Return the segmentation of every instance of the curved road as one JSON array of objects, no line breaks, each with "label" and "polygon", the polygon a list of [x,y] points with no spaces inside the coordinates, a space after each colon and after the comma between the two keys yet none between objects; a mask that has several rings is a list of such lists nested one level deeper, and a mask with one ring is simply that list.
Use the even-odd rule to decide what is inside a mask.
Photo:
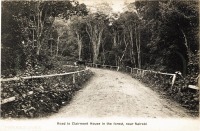
[{"label": "curved road", "polygon": [[108,117],[112,116],[131,117],[147,117],[154,118],[161,117],[159,118],[168,117],[190,117],[186,112],[186,110],[181,107],[177,104],[169,101],[162,98],[154,91],[140,83],[139,81],[126,74],[115,71],[108,70],[102,69],[98,69],[90,68],[94,73],[94,75],[84,86],[81,90],[77,92],[72,101],[67,105],[59,110],[59,112],[50,116],[50,118],[71,117]]}]

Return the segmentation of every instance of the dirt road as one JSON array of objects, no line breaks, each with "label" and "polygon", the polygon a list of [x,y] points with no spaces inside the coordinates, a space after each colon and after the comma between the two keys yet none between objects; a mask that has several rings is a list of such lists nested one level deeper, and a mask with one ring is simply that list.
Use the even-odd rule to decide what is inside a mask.
[{"label": "dirt road", "polygon": [[91,69],[95,74],[82,90],[78,91],[71,102],[71,103],[62,108],[59,112],[49,117],[51,118],[70,117],[108,117],[112,116],[133,117],[148,117],[152,118],[179,117],[189,117],[183,108],[177,104],[161,98],[158,94],[142,84],[137,80],[128,75],[119,72],[101,69],[97,69],[91,68]]}]

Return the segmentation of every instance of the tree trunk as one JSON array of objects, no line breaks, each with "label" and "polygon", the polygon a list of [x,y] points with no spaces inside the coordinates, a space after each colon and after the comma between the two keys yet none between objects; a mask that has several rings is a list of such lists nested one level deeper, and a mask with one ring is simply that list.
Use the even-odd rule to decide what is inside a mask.
[{"label": "tree trunk", "polygon": [[[36,16],[37,18],[37,20],[35,20],[35,23],[37,23],[36,26],[36,30],[35,34],[37,38],[36,37],[37,43],[36,47],[37,46],[36,54],[39,55],[41,50],[42,45],[44,40],[44,36],[48,34],[45,34],[46,31],[47,33],[51,32],[52,26],[55,20],[55,17],[52,17],[54,19],[51,19],[51,24],[49,28],[44,27],[45,25],[45,19],[51,17],[46,14],[48,13],[47,11],[49,10],[45,10],[44,12],[44,6],[41,8],[40,9],[41,3],[43,1],[39,0],[37,4],[37,13],[35,17],[34,16],[34,20]],[[47,28],[47,32],[46,30]]]},{"label": "tree trunk", "polygon": [[131,50],[130,48],[131,52],[130,50],[131,55],[130,53],[131,59],[131,60],[133,64],[134,68],[136,65],[136,61],[135,57],[134,53],[135,55],[134,51],[134,47],[133,44],[134,46],[133,39],[133,32],[131,28],[130,32],[131,44]]},{"label": "tree trunk", "polygon": [[106,60],[105,53],[104,44],[102,44],[102,56],[103,54],[102,59],[103,65],[104,65]]},{"label": "tree trunk", "polygon": [[[198,81],[197,86],[200,87],[200,73],[199,73],[198,77],[197,80],[198,78],[197,83]],[[199,70],[200,68],[200,50],[198,51],[199,61]],[[200,48],[200,43],[199,45],[199,50]]]},{"label": "tree trunk", "polygon": [[[135,41],[136,45],[137,55],[138,56],[138,40],[137,35],[138,37],[137,33],[136,24],[135,25]],[[138,57],[137,58],[137,66],[135,67],[139,67],[138,64],[139,66],[138,61]]]},{"label": "tree trunk", "polygon": [[113,39],[113,46],[116,47],[117,45],[117,36],[115,32]]},{"label": "tree trunk", "polygon": [[189,63],[191,60],[191,53],[190,49],[188,45],[188,41],[187,40],[186,35],[182,29],[180,27],[178,23],[178,25],[183,35],[185,43],[184,44],[187,50],[188,57]]},{"label": "tree trunk", "polygon": [[42,41],[41,38],[43,26],[42,23],[42,19],[41,21],[42,17],[42,10],[40,10],[40,7],[41,1],[38,1],[37,8],[38,12],[37,13],[37,30],[36,28],[37,32],[37,49],[36,54],[39,55],[40,53],[41,45]]},{"label": "tree trunk", "polygon": [[102,38],[103,28],[99,33],[99,34],[94,35],[92,39],[94,40],[92,40],[93,50],[93,63],[97,63],[98,60],[99,50],[101,43]]},{"label": "tree trunk", "polygon": [[128,43],[126,41],[125,34],[124,37],[125,49],[124,49],[122,57],[121,56],[119,63],[120,61],[120,65],[125,55],[128,45]]},{"label": "tree trunk", "polygon": [[81,55],[82,53],[82,39],[79,33],[76,31],[77,39],[78,46],[78,50],[79,54],[78,52],[79,56],[79,60],[81,61],[82,59]]},{"label": "tree trunk", "polygon": [[140,39],[140,31],[138,27],[138,31],[137,33],[136,23],[135,25],[135,29],[136,41],[137,55],[137,60],[138,68],[141,68],[141,59],[140,46],[141,46],[140,43],[141,42]]},{"label": "tree trunk", "polygon": [[95,63],[96,65],[98,56],[96,45],[97,44],[93,43],[93,63]]},{"label": "tree trunk", "polygon": [[42,42],[38,41],[37,44],[37,49],[36,54],[39,55],[40,55],[41,45],[40,43]]},{"label": "tree trunk", "polygon": [[138,32],[138,66],[141,70],[141,48],[140,50],[141,45],[140,34],[140,29]]},{"label": "tree trunk", "polygon": [[56,52],[56,56],[58,56],[58,52],[59,50],[58,46],[60,42],[60,37],[59,35],[57,42],[57,47]]},{"label": "tree trunk", "polygon": [[115,65],[118,66],[118,57],[119,56],[115,55],[115,63],[116,61]]},{"label": "tree trunk", "polygon": [[78,44],[79,46],[79,59],[81,62],[82,58],[81,56],[82,52],[82,41],[77,42],[80,44]]},{"label": "tree trunk", "polygon": [[[88,24],[87,22],[86,32],[88,33],[90,40],[92,44],[93,50],[93,63],[97,63],[98,60],[99,50],[101,44],[103,31],[104,31],[104,27],[103,25],[101,26],[95,25],[91,26],[93,25],[89,22]],[[88,29],[89,27],[89,31]]]}]

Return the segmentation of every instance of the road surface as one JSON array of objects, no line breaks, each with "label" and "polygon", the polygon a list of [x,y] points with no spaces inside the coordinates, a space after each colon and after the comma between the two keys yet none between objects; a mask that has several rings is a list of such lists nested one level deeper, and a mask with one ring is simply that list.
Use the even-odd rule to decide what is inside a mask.
[{"label": "road surface", "polygon": [[72,101],[67,105],[59,110],[59,112],[50,116],[50,118],[75,117],[110,117],[114,116],[121,117],[131,117],[164,118],[168,117],[172,118],[174,117],[176,118],[190,117],[186,112],[186,110],[177,104],[168,100],[161,98],[158,93],[154,91],[147,87],[137,80],[133,78],[129,75],[120,72],[102,69],[90,68],[94,73],[94,75],[84,86],[81,90],[77,92]]}]

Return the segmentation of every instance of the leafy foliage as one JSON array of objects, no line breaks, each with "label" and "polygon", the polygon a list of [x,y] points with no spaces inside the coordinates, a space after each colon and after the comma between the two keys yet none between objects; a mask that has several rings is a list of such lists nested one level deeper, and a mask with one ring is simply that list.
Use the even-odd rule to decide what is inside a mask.
[{"label": "leafy foliage", "polygon": [[[199,94],[198,90],[196,90],[188,88],[189,81],[185,77],[183,80],[183,77],[179,75],[177,75],[176,80],[172,88],[172,76],[159,74],[160,73],[153,73],[149,71],[144,73],[142,76],[142,73],[140,71],[134,70],[133,69],[132,77],[139,79],[141,81],[154,90],[158,91],[161,95],[163,97],[170,98],[174,101],[178,102],[179,103],[184,107],[186,107],[193,116],[198,116],[199,114]],[[127,70],[127,72],[130,72],[130,70]]]},{"label": "leafy foliage", "polygon": [[[193,0],[189,1],[177,1],[173,0],[157,1],[144,1],[136,0],[135,2],[127,5],[126,12],[119,14],[112,14],[110,6],[105,3],[98,5],[97,12],[88,14],[87,6],[74,1],[6,1],[2,2],[2,40],[1,51],[2,49],[1,62],[2,78],[8,78],[16,76],[26,76],[59,73],[64,72],[61,64],[71,64],[78,59],[82,59],[89,62],[113,65],[122,66],[122,71],[127,66],[173,73],[177,71],[182,72],[183,78],[177,80],[172,90],[170,87],[170,77],[150,73],[145,75],[145,79],[138,75],[134,76],[151,86],[168,93],[173,98],[188,108],[196,111],[198,107],[198,92],[194,92],[187,88],[188,84],[197,85],[197,80],[199,77],[199,35],[198,37],[199,18],[198,1]],[[20,110],[18,111],[10,109],[10,115],[5,113],[4,116],[23,116],[26,111],[31,110],[32,114],[27,115],[31,117],[37,116],[32,112],[50,112],[55,109],[60,108],[56,96],[60,96],[60,101],[66,100],[70,99],[71,94],[66,89],[72,90],[72,86],[64,85],[66,92],[58,92],[54,90],[49,90],[48,86],[54,87],[52,84],[48,85],[44,84],[47,80],[39,81],[33,81],[34,88],[30,85],[30,81],[28,82],[11,83],[3,84],[3,89],[2,98],[6,98],[15,95],[21,95],[21,97],[30,90],[35,90],[36,94],[26,97],[31,100],[35,97],[35,102],[41,104],[36,106],[32,106],[34,102],[32,103],[20,98],[18,101],[23,107],[15,103],[3,105],[3,110],[6,111],[9,105]],[[60,84],[55,87],[61,87],[62,80],[58,77],[55,82]],[[40,107],[40,111],[34,110]],[[38,91],[35,87],[39,88],[42,87]],[[19,88],[18,92],[14,87]],[[42,100],[37,99],[38,95]],[[75,69],[67,69],[70,71]]]},{"label": "leafy foliage", "polygon": [[[53,24],[56,17],[60,17],[64,19],[68,19],[74,15],[83,15],[87,14],[86,6],[77,2],[73,1],[14,1],[3,1],[2,4],[2,19],[3,17],[2,26],[2,58],[2,74],[7,75],[9,74],[14,75],[18,74],[18,71],[22,71],[26,70],[28,72],[32,70],[36,66],[43,66],[37,58],[50,55],[52,56],[52,46],[56,41],[56,35],[53,31]],[[17,57],[14,56],[17,55]]]},{"label": "leafy foliage", "polygon": [[[26,117],[31,118],[36,117],[40,117],[48,115],[51,113],[56,112],[64,105],[68,103],[70,101],[74,94],[77,90],[81,89],[81,85],[87,81],[92,75],[93,74],[89,71],[85,72],[83,72],[78,75],[76,75],[76,84],[72,84],[72,75],[70,76],[64,76],[47,78],[43,78],[28,80],[23,80],[16,82],[14,81],[2,83],[1,93],[2,91],[1,99],[9,98],[10,97],[14,96],[18,98],[16,101],[11,102],[1,105],[1,116],[4,118],[12,117],[17,118]],[[31,91],[33,91],[33,94],[29,95],[24,95]]]},{"label": "leafy foliage", "polygon": [[[144,52],[145,57],[144,58],[145,63],[149,63],[155,70],[161,70],[169,72],[181,71],[185,76],[187,72],[186,66],[190,63],[196,63],[191,60],[191,54],[197,54],[199,39],[197,38],[198,34],[197,27],[198,29],[198,6],[197,8],[198,2],[196,1],[176,1],[172,0],[170,1],[153,1],[149,2],[145,1],[136,1],[135,5],[138,13],[140,16],[145,21],[143,26],[145,27],[143,34],[146,36],[143,42],[145,46],[144,47],[146,51]],[[176,65],[173,64],[174,61],[176,61]]]}]

